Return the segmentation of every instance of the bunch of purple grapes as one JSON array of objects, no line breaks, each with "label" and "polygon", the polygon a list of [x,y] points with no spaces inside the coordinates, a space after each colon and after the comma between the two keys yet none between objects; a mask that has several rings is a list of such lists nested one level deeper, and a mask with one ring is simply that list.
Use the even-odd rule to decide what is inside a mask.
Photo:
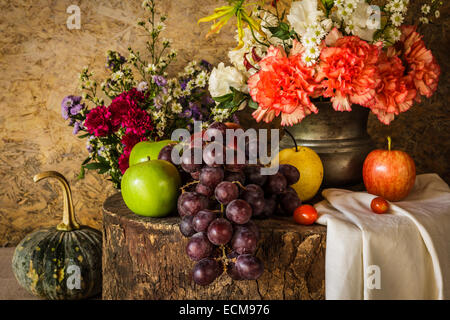
[{"label": "bunch of purple grapes", "polygon": [[[225,272],[234,280],[254,280],[259,278],[264,270],[263,264],[255,255],[260,235],[258,227],[251,219],[262,219],[267,218],[274,214],[289,215],[301,204],[296,192],[289,186],[299,181],[299,172],[295,167],[288,165],[281,165],[279,170],[276,174],[269,176],[261,174],[261,165],[239,164],[237,160],[230,163],[217,163],[217,157],[206,149],[196,150],[198,143],[191,143],[188,152],[184,152],[181,159],[181,170],[193,179],[183,187],[182,193],[179,197],[177,206],[179,214],[182,218],[179,226],[182,234],[189,239],[186,248],[186,252],[190,259],[196,262],[193,269],[193,280],[200,285],[208,285]],[[222,134],[224,138],[227,127],[222,123],[216,122],[210,125],[206,133],[213,132]],[[171,161],[170,156],[173,146],[167,146],[160,151],[159,159]],[[202,163],[195,163],[194,156],[196,151],[202,154]],[[227,147],[221,145],[221,149],[225,154]]]}]

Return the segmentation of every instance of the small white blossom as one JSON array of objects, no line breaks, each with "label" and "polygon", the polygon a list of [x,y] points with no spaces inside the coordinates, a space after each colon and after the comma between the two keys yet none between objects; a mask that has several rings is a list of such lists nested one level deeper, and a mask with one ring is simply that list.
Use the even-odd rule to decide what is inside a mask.
[{"label": "small white blossom", "polygon": [[148,90],[148,86],[147,82],[143,81],[139,83],[137,87],[137,90],[141,92],[143,92],[147,90]]},{"label": "small white blossom", "polygon": [[183,109],[182,105],[179,103],[173,103],[171,109],[172,113],[177,114],[181,113]]},{"label": "small white blossom", "polygon": [[399,13],[394,13],[390,18],[393,25],[397,27],[401,25],[404,19],[403,15],[402,15]]},{"label": "small white blossom", "polygon": [[178,98],[182,96],[183,92],[181,88],[180,87],[176,87],[173,91],[172,93],[175,98]]},{"label": "small white blossom", "polygon": [[426,15],[429,13],[430,13],[431,8],[430,7],[429,5],[425,4],[421,7],[421,12]]},{"label": "small white blossom", "polygon": [[401,34],[401,33],[400,29],[396,28],[390,28],[388,34],[392,42],[394,43],[400,40]]},{"label": "small white blossom", "polygon": [[113,73],[111,77],[112,80],[115,81],[119,81],[124,75],[125,74],[121,71],[116,71],[118,72]]},{"label": "small white blossom", "polygon": [[161,22],[159,22],[156,27],[156,30],[160,31],[160,32],[164,30],[166,27],[165,23]]},{"label": "small white blossom", "polygon": [[153,64],[147,64],[149,65],[145,68],[145,72],[149,73],[153,73],[156,72],[157,69],[155,65]]},{"label": "small white blossom", "polygon": [[435,12],[435,17],[438,18],[440,17],[440,12],[441,11],[437,10]]},{"label": "small white blossom", "polygon": [[419,21],[424,24],[428,24],[429,23],[429,19],[425,17],[421,17],[420,16]]}]

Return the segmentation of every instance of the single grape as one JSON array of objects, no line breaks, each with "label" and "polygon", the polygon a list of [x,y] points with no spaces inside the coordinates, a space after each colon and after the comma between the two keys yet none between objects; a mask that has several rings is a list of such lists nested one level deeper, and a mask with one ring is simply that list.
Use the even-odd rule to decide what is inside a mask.
[{"label": "single grape", "polygon": [[195,172],[200,170],[202,166],[201,159],[196,159],[201,163],[196,163],[195,158],[196,153],[198,153],[201,157],[202,153],[202,152],[200,148],[190,148],[186,150],[185,150],[181,158],[181,166],[185,171],[190,173]]},{"label": "single grape", "polygon": [[268,177],[268,180],[266,184],[267,191],[272,194],[278,194],[282,193],[286,190],[287,186],[287,181],[285,177],[279,172],[277,172],[277,173]]},{"label": "single grape", "polygon": [[200,183],[212,189],[214,189],[219,183],[223,181],[224,177],[224,172],[222,168],[218,167],[205,167],[200,170],[200,172],[199,179]]},{"label": "single grape", "polygon": [[224,182],[219,183],[215,189],[214,193],[216,198],[220,203],[225,205],[238,198],[239,194],[239,190],[237,185],[231,182],[226,181],[222,181]]},{"label": "single grape", "polygon": [[214,194],[214,189],[211,188],[200,183],[198,183],[195,188],[195,191],[200,194],[204,196],[209,198],[210,197]]},{"label": "single grape", "polygon": [[191,237],[194,233],[195,235],[195,231],[192,224],[193,217],[191,216],[184,216],[181,220],[179,226],[180,232],[186,237]]},{"label": "single grape", "polygon": [[[241,225],[237,225],[238,229],[243,228],[247,228],[253,232],[258,240],[260,238],[260,234],[258,226],[254,222],[250,220],[250,221],[245,224]],[[236,230],[237,232],[237,229]]]},{"label": "single grape", "polygon": [[207,235],[210,242],[216,245],[224,245],[228,243],[231,239],[233,234],[233,229],[231,223],[227,220],[223,218],[217,218],[210,223],[207,230]]},{"label": "single grape", "polygon": [[225,151],[225,147],[221,144],[217,142],[213,142],[209,144],[204,148],[203,149],[203,160],[206,165],[210,167],[220,167],[224,164],[225,156],[226,156]]},{"label": "single grape", "polygon": [[178,211],[181,217],[188,215],[194,216],[198,211],[208,208],[209,202],[206,197],[195,192],[184,192],[179,196],[177,204]]},{"label": "single grape", "polygon": [[196,263],[193,268],[193,281],[199,285],[205,286],[211,284],[218,276],[218,270],[219,266],[216,260],[209,258],[205,258]]},{"label": "single grape", "polygon": [[243,224],[247,223],[250,219],[252,215],[252,209],[250,205],[245,201],[241,199],[236,199],[229,203],[226,209],[226,215],[228,219],[237,224]]},{"label": "single grape", "polygon": [[213,250],[213,246],[206,235],[202,232],[198,232],[191,237],[188,242],[186,246],[186,251],[189,258],[195,261],[198,261],[209,256]]},{"label": "single grape", "polygon": [[262,212],[258,218],[262,218],[263,219],[268,218],[274,214],[275,214],[278,204],[276,197],[270,197],[265,199],[265,204],[264,208]]},{"label": "single grape", "polygon": [[232,259],[235,259],[240,255],[233,251],[227,255],[227,257],[229,260],[227,266],[227,274],[234,280],[241,280],[243,279],[239,273],[236,267],[235,262],[232,261]]},{"label": "single grape", "polygon": [[160,150],[158,157],[158,160],[164,160],[169,162],[173,164],[172,158],[171,154],[174,147],[174,144],[170,144],[165,146]]},{"label": "single grape", "polygon": [[290,216],[294,213],[295,209],[299,207],[302,203],[297,194],[297,193],[288,192],[283,194],[280,197],[280,204],[283,209],[285,215]]},{"label": "single grape", "polygon": [[224,180],[227,181],[232,182],[237,181],[244,185],[246,180],[245,175],[242,171],[238,172],[232,172],[226,171],[225,174]]},{"label": "single grape", "polygon": [[249,201],[249,199],[254,198],[263,198],[264,196],[264,192],[262,188],[258,185],[254,184],[247,184],[241,193],[241,198],[245,200],[245,201]]},{"label": "single grape", "polygon": [[211,211],[207,210],[201,210],[193,217],[192,222],[192,227],[195,231],[200,232],[206,232],[210,223],[215,219],[217,218],[217,214]]},{"label": "single grape", "polygon": [[265,206],[265,199],[262,197],[258,197],[260,198],[250,196],[244,199],[248,202],[247,203],[252,207],[252,217],[256,217],[254,218],[260,217],[260,216],[264,210]]},{"label": "single grape", "polygon": [[253,184],[255,184],[262,187],[265,183],[266,183],[268,175],[262,175],[261,172],[261,167],[259,166],[250,166],[245,168],[245,172],[247,179],[248,183]]},{"label": "single grape", "polygon": [[234,234],[231,243],[233,250],[240,254],[254,254],[257,248],[257,244],[258,240],[254,232],[249,229],[245,227],[240,227]]},{"label": "single grape", "polygon": [[250,254],[244,254],[238,256],[236,260],[236,267],[238,271],[242,278],[249,280],[255,280],[259,278],[262,274],[264,270],[263,263],[256,257]]},{"label": "single grape", "polygon": [[300,178],[300,173],[297,168],[291,165],[287,164],[281,164],[279,167],[279,172],[285,176],[288,185],[292,185],[298,182]]}]

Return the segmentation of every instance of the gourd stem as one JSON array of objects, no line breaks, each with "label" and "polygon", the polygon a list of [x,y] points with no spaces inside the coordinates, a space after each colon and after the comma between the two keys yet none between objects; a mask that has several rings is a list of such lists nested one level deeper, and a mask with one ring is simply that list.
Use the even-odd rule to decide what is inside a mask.
[{"label": "gourd stem", "polygon": [[56,226],[57,230],[62,231],[69,231],[76,230],[80,228],[80,226],[76,220],[75,215],[71,191],[69,183],[63,175],[55,171],[46,171],[38,174],[34,176],[33,180],[36,182],[49,177],[57,179],[60,183],[62,187],[63,191],[64,202],[63,213],[63,219],[61,223]]}]

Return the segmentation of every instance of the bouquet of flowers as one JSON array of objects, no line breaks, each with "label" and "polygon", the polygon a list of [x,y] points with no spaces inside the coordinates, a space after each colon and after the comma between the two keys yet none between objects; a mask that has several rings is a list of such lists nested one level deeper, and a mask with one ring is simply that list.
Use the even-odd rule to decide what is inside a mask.
[{"label": "bouquet of flowers", "polygon": [[[272,1],[269,10],[261,4],[248,3],[244,0],[229,0],[229,5],[217,8],[211,16],[200,19],[199,22],[217,21],[212,26],[209,34],[216,33],[235,15],[237,20],[237,34],[238,46],[228,53],[232,66],[226,66],[222,63],[212,70],[209,85],[209,91],[220,107],[235,111],[246,106],[256,109],[252,114],[256,121],[270,122],[276,117],[281,116],[281,125],[286,126],[297,124],[308,115],[319,111],[314,103],[320,99],[330,99],[335,111],[350,111],[353,103],[369,108],[383,124],[389,124],[397,114],[407,111],[415,102],[420,102],[422,96],[429,97],[437,90],[440,68],[432,54],[426,47],[421,35],[416,31],[417,26],[402,25],[409,6],[409,0],[387,0],[383,6],[372,5],[369,0],[308,0],[294,1],[288,11],[280,12],[276,0]],[[439,18],[439,6],[443,4],[437,0],[430,0],[421,7],[423,16],[419,19],[421,23],[430,23],[432,16]],[[252,5],[250,12],[245,11]]]},{"label": "bouquet of flowers", "polygon": [[[80,74],[80,88],[83,92],[81,96],[69,95],[62,100],[62,116],[73,128],[73,133],[83,139],[87,139],[87,149],[89,154],[81,166],[80,178],[84,177],[85,169],[96,170],[101,174],[108,174],[110,179],[118,189],[123,174],[128,167],[129,156],[134,145],[141,141],[169,139],[173,130],[177,128],[187,128],[192,130],[193,120],[203,121],[205,126],[215,120],[224,121],[232,115],[217,108],[207,89],[207,85],[212,67],[207,61],[191,61],[177,77],[169,79],[166,69],[176,57],[176,51],[171,49],[170,41],[159,37],[164,28],[167,17],[163,16],[157,22],[155,0],[145,0],[142,5],[150,17],[146,20],[137,23],[150,35],[146,45],[149,54],[145,57],[130,47],[128,59],[115,51],[108,51],[106,67],[109,71],[109,77],[99,84],[94,75],[86,66]],[[105,99],[110,102],[105,104]]]}]

